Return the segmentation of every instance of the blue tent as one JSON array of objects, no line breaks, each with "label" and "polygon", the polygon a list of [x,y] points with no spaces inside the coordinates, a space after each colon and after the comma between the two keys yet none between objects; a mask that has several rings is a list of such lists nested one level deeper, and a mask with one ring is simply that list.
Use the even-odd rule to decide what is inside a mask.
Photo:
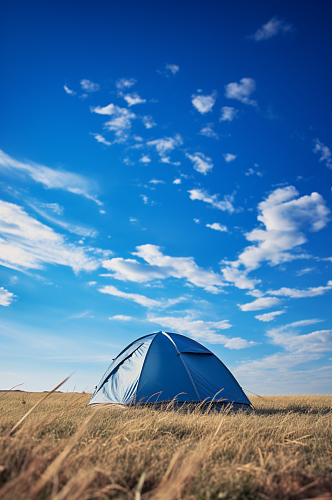
[{"label": "blue tent", "polygon": [[161,331],[137,339],[125,348],[114,360],[104,375],[91,398],[89,404],[102,403],[140,404],[161,402],[176,399],[179,403],[190,402],[217,401],[221,399],[226,403],[232,403],[236,405],[250,405],[251,403],[234,377],[224,364],[207,348],[195,341],[185,336],[174,333],[166,333]]}]

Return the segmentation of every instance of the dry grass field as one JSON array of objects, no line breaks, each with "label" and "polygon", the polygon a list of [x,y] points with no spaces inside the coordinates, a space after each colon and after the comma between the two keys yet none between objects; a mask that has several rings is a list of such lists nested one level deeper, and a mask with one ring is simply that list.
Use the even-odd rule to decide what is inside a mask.
[{"label": "dry grass field", "polygon": [[0,394],[0,498],[8,500],[49,500],[131,499],[135,500],[220,499],[261,499],[296,500],[309,498],[332,499],[332,400],[331,396],[251,397],[255,410],[250,413],[226,411],[221,413],[193,411],[177,411],[171,408],[158,410],[149,408],[88,408],[89,394],[53,393],[39,405],[10,436],[10,431],[23,415],[43,396],[39,393],[10,392]]}]

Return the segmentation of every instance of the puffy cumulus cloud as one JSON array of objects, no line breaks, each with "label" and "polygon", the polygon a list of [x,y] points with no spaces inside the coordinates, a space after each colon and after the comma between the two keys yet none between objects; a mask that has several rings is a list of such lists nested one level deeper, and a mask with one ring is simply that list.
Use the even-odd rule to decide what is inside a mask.
[{"label": "puffy cumulus cloud", "polygon": [[174,75],[178,72],[180,68],[179,67],[178,65],[172,64],[166,64],[165,69],[169,71]]},{"label": "puffy cumulus cloud", "polygon": [[99,205],[103,204],[91,193],[96,190],[96,186],[93,182],[78,174],[76,174],[63,170],[54,170],[45,166],[32,163],[24,163],[16,160],[0,150],[0,168],[15,173],[18,171],[28,176],[36,182],[41,183],[46,189],[60,189],[79,195],[83,196],[95,202]]},{"label": "puffy cumulus cloud", "polygon": [[96,133],[91,133],[91,135],[93,135],[97,141],[98,142],[103,144],[107,146],[110,146],[112,143],[106,140],[106,138],[100,134]]},{"label": "puffy cumulus cloud", "polygon": [[237,155],[232,154],[230,153],[226,153],[228,154],[223,154],[223,156],[226,162],[229,163],[233,161],[237,158]]},{"label": "puffy cumulus cloud", "polygon": [[174,180],[173,183],[174,184],[178,185],[182,183],[182,182],[181,178],[178,178]]},{"label": "puffy cumulus cloud", "polygon": [[307,240],[303,230],[312,231],[318,231],[328,224],[330,211],[326,206],[324,199],[317,193],[297,198],[299,194],[293,185],[278,189],[274,191],[263,201],[258,206],[258,220],[266,227],[255,229],[245,235],[247,240],[255,244],[246,247],[235,262],[228,262],[228,267],[237,269],[243,266],[246,272],[256,269],[264,262],[268,262],[272,266],[302,258],[308,258],[307,254],[290,251],[304,244]]},{"label": "puffy cumulus cloud", "polygon": [[121,94],[121,95],[128,105],[130,107],[134,105],[146,103],[146,99],[143,99],[135,92],[131,94]]},{"label": "puffy cumulus cloud", "polygon": [[148,282],[157,279],[166,279],[170,277],[186,280],[189,283],[212,293],[220,293],[224,283],[222,277],[218,274],[201,268],[197,265],[192,257],[172,257],[163,254],[158,246],[148,244],[136,247],[137,252],[132,253],[146,262],[142,263],[134,259],[114,258],[103,262],[103,267],[112,272],[111,277],[123,281],[129,281],[141,283]]},{"label": "puffy cumulus cloud", "polygon": [[173,137],[164,137],[164,138],[151,141],[147,142],[147,145],[151,147],[155,147],[156,150],[160,157],[165,158],[167,159],[167,155],[176,148],[182,145],[184,143],[180,134],[177,134]]},{"label": "puffy cumulus cloud", "polygon": [[238,304],[238,307],[243,311],[256,311],[264,309],[273,307],[279,305],[282,301],[276,297],[261,297],[249,303],[243,304]]},{"label": "puffy cumulus cloud", "polygon": [[123,91],[121,90],[126,90],[130,88],[136,84],[137,80],[133,78],[128,79],[124,78],[120,78],[122,79],[117,80],[115,85],[118,90]]},{"label": "puffy cumulus cloud", "polygon": [[148,182],[155,185],[161,184],[165,184],[165,181],[157,179],[153,179]]},{"label": "puffy cumulus cloud", "polygon": [[220,122],[225,121],[233,121],[236,116],[238,112],[234,107],[225,106],[221,108],[221,111]]},{"label": "puffy cumulus cloud", "polygon": [[223,211],[228,211],[231,215],[235,210],[232,204],[235,198],[231,195],[225,195],[223,200],[219,200],[219,195],[217,194],[211,195],[206,191],[202,189],[195,189],[187,191],[190,195],[190,199],[194,201],[197,200],[202,201],[209,204],[213,207]]},{"label": "puffy cumulus cloud", "polygon": [[267,294],[275,296],[279,296],[293,298],[302,298],[320,296],[326,293],[332,289],[332,282],[331,280],[327,282],[327,286],[312,287],[302,290],[291,288],[282,287],[281,289],[277,290],[271,290],[267,291]]},{"label": "puffy cumulus cloud", "polygon": [[221,344],[230,349],[240,349],[256,345],[256,343],[239,337],[231,338],[224,336],[226,335],[215,333],[218,331],[231,328],[232,326],[229,322],[229,320],[225,320],[216,322],[197,320],[190,316],[180,317],[155,317],[151,316],[147,318],[150,322],[155,323],[166,329],[183,333],[197,340],[205,341],[212,344]]},{"label": "puffy cumulus cloud", "polygon": [[260,177],[264,176],[263,175],[260,171],[252,169],[253,168],[249,168],[247,172],[245,172],[245,175],[248,176],[252,175],[256,175]]},{"label": "puffy cumulus cloud", "polygon": [[319,161],[321,162],[325,162],[325,163],[328,168],[332,168],[332,165],[331,150],[326,146],[318,139],[315,139],[314,143],[315,147],[313,150],[314,153],[320,153],[320,157]]},{"label": "puffy cumulus cloud", "polygon": [[275,17],[271,18],[268,22],[256,31],[254,35],[249,37],[252,38],[256,41],[260,41],[269,39],[281,33],[283,34],[288,33],[293,29],[291,24],[286,24],[284,20],[280,20],[276,15]]},{"label": "puffy cumulus cloud", "polygon": [[269,322],[274,321],[276,317],[287,312],[284,310],[279,310],[281,311],[277,311],[266,313],[259,315],[255,316],[256,319],[263,322]]},{"label": "puffy cumulus cloud", "polygon": [[95,83],[87,79],[82,79],[80,83],[83,90],[84,90],[87,92],[92,93],[100,90],[100,85],[97,83]]},{"label": "puffy cumulus cloud", "polygon": [[222,271],[225,280],[234,284],[237,288],[242,289],[248,289],[253,290],[253,292],[260,292],[254,290],[256,284],[260,283],[260,280],[249,278],[246,271],[242,271],[239,269],[229,266],[223,268]]},{"label": "puffy cumulus cloud", "polygon": [[211,111],[216,101],[217,96],[217,92],[213,91],[211,95],[203,95],[199,94],[197,95],[193,94],[192,97],[192,103],[195,108],[202,114],[205,114]]},{"label": "puffy cumulus cloud", "polygon": [[250,105],[257,106],[257,102],[248,98],[254,91],[256,87],[255,79],[247,78],[241,78],[240,83],[234,82],[230,83],[225,86],[225,96],[230,99],[235,99],[240,101],[243,103]]},{"label": "puffy cumulus cloud", "polygon": [[151,159],[146,155],[144,155],[138,160],[142,163],[146,164],[146,165],[150,163],[151,161]]},{"label": "puffy cumulus cloud", "polygon": [[72,96],[76,95],[76,92],[70,89],[65,85],[63,87],[65,91],[68,95],[72,95]]},{"label": "puffy cumulus cloud", "polygon": [[144,307],[150,308],[154,308],[163,309],[170,307],[186,300],[188,300],[184,297],[180,297],[176,299],[161,300],[161,301],[149,298],[143,295],[132,293],[123,292],[114,286],[110,285],[99,288],[99,292],[127,300],[132,301]]},{"label": "puffy cumulus cloud", "polygon": [[146,129],[150,129],[157,125],[154,120],[152,116],[151,115],[147,115],[142,117],[142,121]]},{"label": "puffy cumulus cloud", "polygon": [[195,170],[205,175],[212,169],[214,165],[213,164],[212,159],[206,156],[202,153],[198,152],[199,153],[195,153],[192,155],[186,152],[186,157],[192,161]]},{"label": "puffy cumulus cloud", "polygon": [[199,134],[204,136],[212,138],[219,139],[219,135],[213,130],[213,123],[210,123],[208,124],[200,130]]},{"label": "puffy cumulus cloud", "polygon": [[0,287],[0,305],[3,306],[7,307],[8,306],[11,304],[15,297],[15,295],[4,288],[2,287]]},{"label": "puffy cumulus cloud", "polygon": [[108,252],[104,252],[100,250],[87,247],[78,247],[67,242],[63,236],[57,233],[52,229],[33,218],[26,213],[23,208],[15,204],[0,201],[0,264],[4,266],[22,271],[29,269],[43,269],[46,264],[58,264],[71,267],[75,273],[82,270],[86,271],[90,271],[94,270],[100,266],[100,258],[105,259]]},{"label": "puffy cumulus cloud", "polygon": [[115,142],[125,142],[128,138],[129,134],[132,124],[132,120],[136,118],[136,115],[126,108],[122,108],[112,103],[104,107],[96,106],[98,107],[90,107],[91,112],[102,115],[107,115],[112,116],[111,120],[104,123],[104,127],[108,130],[114,132],[116,138]]},{"label": "puffy cumulus cloud", "polygon": [[227,226],[223,225],[222,225],[219,223],[214,223],[212,224],[206,224],[206,227],[210,228],[217,231],[224,232],[228,232]]}]

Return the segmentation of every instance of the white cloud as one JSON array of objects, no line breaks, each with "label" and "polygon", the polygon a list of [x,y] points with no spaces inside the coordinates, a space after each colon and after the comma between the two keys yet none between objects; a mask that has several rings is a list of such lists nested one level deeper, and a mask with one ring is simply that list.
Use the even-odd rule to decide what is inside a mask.
[{"label": "white cloud", "polygon": [[155,185],[160,184],[165,184],[165,181],[156,179],[153,179],[148,182]]},{"label": "white cloud", "polygon": [[180,69],[178,65],[172,64],[166,64],[166,70],[172,71],[171,72],[174,76],[179,70]]},{"label": "white cloud", "polygon": [[130,79],[122,78],[118,80],[117,80],[116,84],[115,84],[118,90],[126,90],[129,88],[130,88],[136,84],[137,80],[133,78]]},{"label": "white cloud", "polygon": [[100,90],[100,85],[89,80],[85,79],[82,79],[80,83],[83,90],[84,90],[87,92],[88,92],[92,93]]},{"label": "white cloud", "polygon": [[267,291],[267,294],[276,296],[280,296],[294,298],[302,298],[320,296],[324,294],[332,289],[332,281],[328,281],[327,286],[311,287],[307,289],[301,290],[292,288],[288,288],[284,287],[278,290],[271,290]]},{"label": "white cloud", "polygon": [[159,139],[147,142],[147,145],[156,148],[156,150],[160,157],[165,158],[167,154],[168,154],[173,150],[178,147],[182,145],[183,143],[181,135],[177,134],[172,138],[173,137],[164,137],[163,139]]},{"label": "white cloud", "polygon": [[214,124],[210,123],[208,124],[200,130],[199,134],[204,136],[212,138],[219,139],[219,137],[217,133],[212,129],[213,125]]},{"label": "white cloud", "polygon": [[90,111],[101,115],[108,115],[113,117],[110,121],[104,123],[104,127],[110,131],[114,131],[116,138],[116,142],[124,142],[127,140],[132,124],[132,120],[137,116],[126,108],[122,108],[112,103],[107,106],[103,107],[98,106],[96,107],[90,107]]},{"label": "white cloud", "polygon": [[191,155],[188,153],[186,153],[186,157],[188,158],[192,161],[195,170],[205,175],[212,169],[214,165],[213,164],[212,159],[206,156],[202,153],[198,152]]},{"label": "white cloud", "polygon": [[178,166],[181,164],[179,161],[173,162],[171,161],[169,156],[163,156],[162,158],[161,156],[160,162],[173,165]]},{"label": "white cloud", "polygon": [[121,321],[131,321],[136,319],[130,316],[122,315],[116,315],[112,317],[107,318],[110,320]]},{"label": "white cloud", "polygon": [[45,188],[52,189],[62,189],[69,192],[86,197],[99,205],[103,205],[91,192],[96,189],[96,187],[93,182],[78,174],[76,174],[63,170],[54,170],[45,166],[32,163],[22,163],[12,158],[0,150],[0,169],[1,167],[9,171],[19,171],[26,174],[36,182],[43,184]]},{"label": "white cloud", "polygon": [[211,95],[200,95],[202,94],[197,95],[193,94],[192,97],[192,103],[195,108],[202,114],[205,114],[211,111],[215,103],[217,96],[217,92],[213,91]]},{"label": "white cloud", "polygon": [[259,29],[257,30],[255,34],[250,37],[256,40],[254,41],[259,41],[266,40],[275,36],[280,33],[286,33],[292,31],[292,24],[286,24],[285,21],[279,19],[275,16]]},{"label": "white cloud", "polygon": [[227,226],[223,225],[220,225],[220,223],[214,223],[212,224],[206,224],[206,227],[222,232],[228,232]]},{"label": "white cloud", "polygon": [[147,155],[143,155],[140,159],[139,161],[142,163],[147,164],[151,162],[151,160]]},{"label": "white cloud", "polygon": [[63,86],[65,87],[63,87],[65,91],[68,95],[72,95],[72,96],[76,95],[76,92],[70,89],[65,85]]},{"label": "white cloud", "polygon": [[306,243],[307,239],[302,230],[318,231],[327,225],[330,211],[325,205],[325,201],[320,194],[316,193],[298,198],[299,193],[292,185],[283,188],[279,188],[274,191],[263,201],[258,206],[258,220],[266,227],[255,229],[245,235],[247,240],[256,243],[245,248],[236,261],[226,263],[237,270],[242,265],[247,272],[258,268],[264,260],[273,266],[301,258],[308,258],[307,254],[290,251]]},{"label": "white cloud", "polygon": [[255,170],[251,168],[248,168],[250,169],[246,172],[245,173],[246,176],[255,175],[255,174],[260,177],[264,176],[263,175],[262,173],[257,170]]},{"label": "white cloud", "polygon": [[262,298],[258,298],[252,302],[244,304],[238,304],[239,308],[243,311],[256,311],[264,309],[273,307],[280,304],[282,300],[275,297],[260,297]]},{"label": "white cloud", "polygon": [[157,279],[166,279],[170,277],[180,279],[184,279],[189,283],[212,293],[220,293],[224,283],[222,277],[214,272],[205,270],[197,265],[192,257],[172,257],[163,254],[158,246],[148,244],[136,247],[137,251],[132,254],[144,260],[147,263],[142,263],[134,259],[114,258],[103,262],[103,267],[115,274],[109,276],[122,281],[129,281],[141,283],[151,281]]},{"label": "white cloud", "polygon": [[233,121],[236,116],[238,112],[234,107],[225,106],[221,108],[221,111],[220,122],[225,121]]},{"label": "white cloud", "polygon": [[235,99],[240,101],[243,103],[255,106],[257,106],[257,102],[248,98],[255,89],[256,85],[255,80],[248,78],[242,78],[239,83],[234,82],[230,83],[225,86],[225,96],[230,99]]},{"label": "white cloud", "polygon": [[132,293],[123,292],[111,285],[108,285],[103,287],[99,288],[99,292],[110,295],[125,299],[126,300],[132,301],[144,307],[151,308],[165,309],[181,302],[188,300],[184,297],[180,297],[176,299],[171,299],[159,301],[160,300],[151,299],[143,295]]},{"label": "white cloud", "polygon": [[226,153],[228,154],[223,154],[223,156],[226,162],[229,163],[233,161],[237,158],[237,155],[232,154],[230,153]]},{"label": "white cloud", "polygon": [[49,209],[53,212],[58,215],[62,215],[64,210],[62,206],[61,206],[57,203],[39,203],[39,207]]},{"label": "white cloud", "polygon": [[258,291],[254,291],[256,284],[260,283],[260,280],[248,278],[246,271],[242,271],[236,268],[228,266],[228,267],[221,269],[225,280],[234,284],[237,288],[242,289],[250,289],[257,293]]},{"label": "white cloud", "polygon": [[305,274],[311,273],[317,270],[317,268],[315,267],[306,267],[308,268],[304,268],[300,270],[295,273],[297,277],[298,276],[301,276]]},{"label": "white cloud", "polygon": [[14,299],[15,297],[15,295],[4,288],[2,287],[0,287],[0,305],[5,307],[10,305]]},{"label": "white cloud", "polygon": [[173,183],[174,184],[178,185],[182,183],[181,179],[179,178],[178,178],[174,180]]},{"label": "white cloud", "polygon": [[319,160],[321,162],[325,162],[325,163],[327,167],[332,169],[332,165],[331,150],[326,146],[318,139],[315,139],[314,144],[315,144],[315,148],[313,150],[314,154],[315,153],[319,152],[321,156]]},{"label": "white cloud", "polygon": [[205,341],[212,344],[221,344],[230,349],[240,349],[253,346],[257,343],[250,341],[237,337],[238,338],[229,338],[224,335],[215,332],[233,327],[227,320],[216,322],[196,320],[190,316],[182,317],[155,317],[151,316],[147,318],[150,322],[159,324],[164,328],[186,334],[195,339]]},{"label": "white cloud", "polygon": [[219,194],[211,195],[206,191],[202,189],[194,189],[189,191],[191,200],[198,200],[212,205],[213,207],[223,211],[228,211],[231,215],[235,210],[232,204],[233,200],[233,195],[225,195],[223,200],[219,200]]},{"label": "white cloud", "polygon": [[269,322],[274,320],[276,316],[278,316],[285,313],[287,311],[283,310],[279,310],[281,311],[277,311],[266,313],[259,315],[255,316],[256,319],[263,322]]},{"label": "white cloud", "polygon": [[140,196],[143,200],[144,204],[149,204],[149,199],[146,195],[142,195],[142,193]]},{"label": "white cloud", "polygon": [[29,269],[43,269],[45,264],[58,264],[71,267],[76,273],[82,270],[87,271],[95,270],[100,264],[99,259],[104,257],[110,252],[103,252],[97,249],[86,247],[78,247],[73,244],[67,242],[63,236],[57,233],[52,229],[29,216],[20,206],[2,201],[0,201],[0,264],[4,266],[22,271]]},{"label": "white cloud", "polygon": [[200,222],[200,219],[194,218],[193,220],[196,224],[200,224],[201,220]]},{"label": "white cloud", "polygon": [[150,129],[157,125],[154,120],[152,116],[151,115],[147,115],[142,117],[142,121],[146,129]]},{"label": "white cloud", "polygon": [[98,142],[103,144],[107,146],[110,146],[112,143],[106,140],[102,135],[95,133],[91,133],[91,135],[93,135]]},{"label": "white cloud", "polygon": [[126,102],[127,102],[129,107],[133,106],[134,105],[146,103],[146,99],[143,99],[135,92],[131,94],[121,94],[121,95]]}]

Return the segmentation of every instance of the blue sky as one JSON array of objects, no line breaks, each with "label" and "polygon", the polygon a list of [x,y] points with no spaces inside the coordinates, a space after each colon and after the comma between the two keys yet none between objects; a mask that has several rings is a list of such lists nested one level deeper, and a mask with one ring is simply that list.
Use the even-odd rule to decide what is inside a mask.
[{"label": "blue sky", "polygon": [[332,289],[331,210],[332,137],[331,132],[330,2],[324,2],[157,2],[12,2],[2,6],[2,50],[0,174],[0,295],[1,389],[25,382],[24,390],[47,390],[73,371],[67,389],[92,390],[115,355],[135,338],[159,330],[179,332],[191,336],[214,351],[233,372],[244,388],[262,394],[331,393],[332,357],[331,293]]}]

